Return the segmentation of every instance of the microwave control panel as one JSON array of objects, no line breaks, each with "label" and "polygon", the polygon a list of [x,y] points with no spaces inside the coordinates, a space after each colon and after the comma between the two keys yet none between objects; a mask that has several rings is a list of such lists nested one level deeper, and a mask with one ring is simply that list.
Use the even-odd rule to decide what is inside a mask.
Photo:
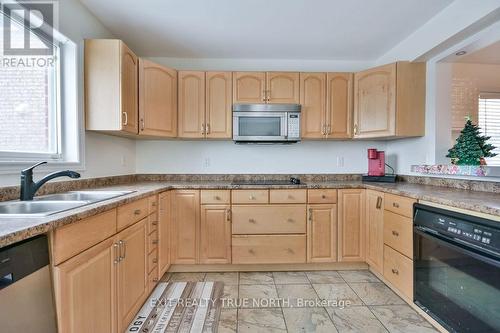
[{"label": "microwave control panel", "polygon": [[300,140],[300,113],[289,113],[287,119],[288,117],[288,139],[293,138],[299,138]]}]

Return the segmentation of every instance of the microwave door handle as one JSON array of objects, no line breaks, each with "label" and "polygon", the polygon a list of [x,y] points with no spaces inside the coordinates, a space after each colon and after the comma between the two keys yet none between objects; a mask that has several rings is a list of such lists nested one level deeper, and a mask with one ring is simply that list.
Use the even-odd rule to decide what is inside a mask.
[{"label": "microwave door handle", "polygon": [[286,140],[288,137],[288,113],[284,113],[281,118],[281,136],[285,138]]}]

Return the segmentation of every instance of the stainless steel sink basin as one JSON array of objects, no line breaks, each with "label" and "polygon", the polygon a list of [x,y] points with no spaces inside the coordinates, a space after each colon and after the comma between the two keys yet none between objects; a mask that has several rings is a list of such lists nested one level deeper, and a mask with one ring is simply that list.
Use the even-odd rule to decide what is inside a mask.
[{"label": "stainless steel sink basin", "polygon": [[71,192],[61,193],[37,197],[35,197],[33,201],[12,201],[0,202],[0,218],[5,217],[42,217],[94,203],[106,200],[134,192],[135,191],[73,191]]},{"label": "stainless steel sink basin", "polygon": [[33,200],[39,201],[43,201],[47,200],[54,201],[52,200],[73,201],[84,201],[97,202],[106,200],[127,194],[134,192],[132,191],[70,191],[72,192],[61,193],[37,197]]},{"label": "stainless steel sink basin", "polygon": [[9,201],[0,203],[0,217],[34,217],[47,216],[53,214],[85,205],[89,203],[88,201],[48,201],[42,200],[40,201]]}]

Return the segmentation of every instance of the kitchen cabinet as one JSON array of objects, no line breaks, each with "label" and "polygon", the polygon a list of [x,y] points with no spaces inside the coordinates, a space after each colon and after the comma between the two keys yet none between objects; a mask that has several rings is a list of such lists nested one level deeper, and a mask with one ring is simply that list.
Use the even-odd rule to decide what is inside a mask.
[{"label": "kitchen cabinet", "polygon": [[196,264],[199,260],[199,245],[200,211],[200,190],[177,190],[172,192],[172,229],[171,240],[172,244],[171,251],[171,260],[172,264]]},{"label": "kitchen cabinet", "polygon": [[158,237],[159,241],[158,248],[158,263],[159,275],[160,277],[167,271],[170,266],[170,251],[171,243],[170,245],[171,225],[172,214],[171,205],[171,191],[167,191],[159,195],[158,227]]},{"label": "kitchen cabinet", "polygon": [[353,73],[300,73],[300,103],[302,106],[302,137],[306,139],[343,139],[352,137],[352,105]]},{"label": "kitchen cabinet", "polygon": [[337,262],[337,209],[335,204],[314,204],[312,205],[308,205],[308,217],[307,240],[307,262]]},{"label": "kitchen cabinet", "polygon": [[139,135],[151,137],[177,137],[177,71],[154,63],[141,58],[139,61]]},{"label": "kitchen cabinet", "polygon": [[84,74],[85,80],[84,84],[86,119],[86,130],[101,131],[119,135],[129,136],[138,134],[138,58],[121,40],[111,39],[86,39],[85,44]]},{"label": "kitchen cabinet", "polygon": [[295,263],[306,263],[306,235],[235,235],[232,239],[232,255],[234,264],[272,264]]},{"label": "kitchen cabinet", "polygon": [[354,138],[390,138],[424,136],[425,132],[425,63],[397,62],[356,73],[354,77]]},{"label": "kitchen cabinet", "polygon": [[325,130],[327,138],[338,139],[344,139],[352,137],[353,90],[353,79],[354,77],[352,73],[327,73],[327,85],[326,120],[326,128]]},{"label": "kitchen cabinet", "polygon": [[222,139],[232,137],[232,120],[231,87],[232,81],[230,72],[208,72],[180,71],[178,80],[179,98],[178,123],[178,136],[181,138],[193,138]]},{"label": "kitchen cabinet", "polygon": [[338,191],[338,257],[339,261],[352,261],[361,262],[365,261],[365,193],[363,189],[342,189]]},{"label": "kitchen cabinet", "polygon": [[117,266],[117,299],[118,331],[123,332],[133,318],[148,295],[149,291],[147,277],[147,253],[146,249],[147,235],[147,231],[146,218],[121,232],[117,236],[120,262]]},{"label": "kitchen cabinet", "polygon": [[116,243],[114,238],[109,238],[59,265],[54,267],[54,275],[55,297],[57,306],[58,328],[60,332],[84,333],[91,332],[117,332],[116,315],[117,308],[116,295],[117,256],[116,251]]},{"label": "kitchen cabinet", "polygon": [[201,208],[200,245],[200,264],[227,264],[231,263],[231,211],[229,205],[202,205]]},{"label": "kitchen cabinet", "polygon": [[294,72],[233,72],[233,103],[292,103],[297,104],[300,102],[299,93],[299,86],[300,82],[298,73]]},{"label": "kitchen cabinet", "polygon": [[384,193],[372,190],[366,190],[366,260],[370,267],[372,269],[381,274],[383,274],[383,261],[384,233]]}]

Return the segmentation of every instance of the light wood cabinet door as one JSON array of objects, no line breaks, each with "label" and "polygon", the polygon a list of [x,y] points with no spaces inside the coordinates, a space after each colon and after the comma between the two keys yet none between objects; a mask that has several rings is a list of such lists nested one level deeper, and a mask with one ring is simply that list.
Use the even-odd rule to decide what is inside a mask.
[{"label": "light wood cabinet door", "polygon": [[335,204],[317,204],[317,205],[308,205],[308,217],[307,240],[307,262],[337,262],[337,210]]},{"label": "light wood cabinet door", "polygon": [[139,135],[162,137],[177,137],[177,71],[144,59],[139,59]]},{"label": "light wood cabinet door", "polygon": [[206,137],[212,139],[228,139],[232,137],[232,72],[206,72]]},{"label": "light wood cabinet door", "polygon": [[297,104],[300,103],[299,92],[300,79],[299,78],[299,73],[293,72],[267,72],[266,77],[267,103],[293,103]]},{"label": "light wood cabinet door", "polygon": [[396,110],[396,63],[388,65],[382,66],[356,73],[354,77],[354,89],[355,93],[354,104],[354,137],[361,138],[369,137],[369,138],[393,136],[397,133],[395,132]]},{"label": "light wood cabinet door", "polygon": [[171,251],[171,260],[172,264],[198,264],[200,215],[200,195],[199,190],[177,190],[172,193],[172,234],[171,240],[172,244]]},{"label": "light wood cabinet door", "polygon": [[302,138],[311,139],[319,139],[325,137],[326,115],[326,73],[300,73],[300,103],[302,107],[301,112],[301,132]]},{"label": "light wood cabinet door", "polygon": [[147,219],[143,219],[119,233],[116,237],[118,240],[119,248],[118,246],[120,260],[117,266],[117,300],[118,328],[119,332],[123,332],[129,324],[148,295],[147,264]]},{"label": "light wood cabinet door", "polygon": [[230,205],[201,205],[201,212],[200,239],[200,264],[227,264],[231,263],[231,220]]},{"label": "light wood cabinet door", "polygon": [[171,192],[164,192],[159,195],[158,228],[158,260],[160,277],[167,271],[170,265],[170,250],[171,244],[170,240],[171,230],[171,221],[172,217],[171,202]]},{"label": "light wood cabinet door", "polygon": [[366,190],[366,260],[373,270],[377,271],[378,273],[383,274],[383,262],[384,232],[384,195],[383,193],[371,190]]},{"label": "light wood cabinet door", "polygon": [[58,331],[63,332],[81,333],[94,332],[117,332],[116,319],[116,269],[117,263],[113,263],[116,257],[114,244],[115,238],[110,238],[81,253],[65,262],[54,267],[54,284],[58,315]]},{"label": "light wood cabinet door", "polygon": [[233,103],[266,103],[266,72],[233,72]]},{"label": "light wood cabinet door", "polygon": [[203,138],[205,135],[206,122],[205,121],[205,72],[195,71],[178,71],[178,137],[183,138]]},{"label": "light wood cabinet door", "polygon": [[327,126],[326,130],[328,138],[352,138],[352,132],[353,94],[353,73],[327,73],[327,101],[326,122]]},{"label": "light wood cabinet door", "polygon": [[122,130],[129,133],[138,134],[138,57],[122,42],[120,43],[121,51],[121,106],[123,118]]},{"label": "light wood cabinet door", "polygon": [[339,261],[365,261],[365,194],[363,189],[343,189],[338,191],[338,255]]}]

